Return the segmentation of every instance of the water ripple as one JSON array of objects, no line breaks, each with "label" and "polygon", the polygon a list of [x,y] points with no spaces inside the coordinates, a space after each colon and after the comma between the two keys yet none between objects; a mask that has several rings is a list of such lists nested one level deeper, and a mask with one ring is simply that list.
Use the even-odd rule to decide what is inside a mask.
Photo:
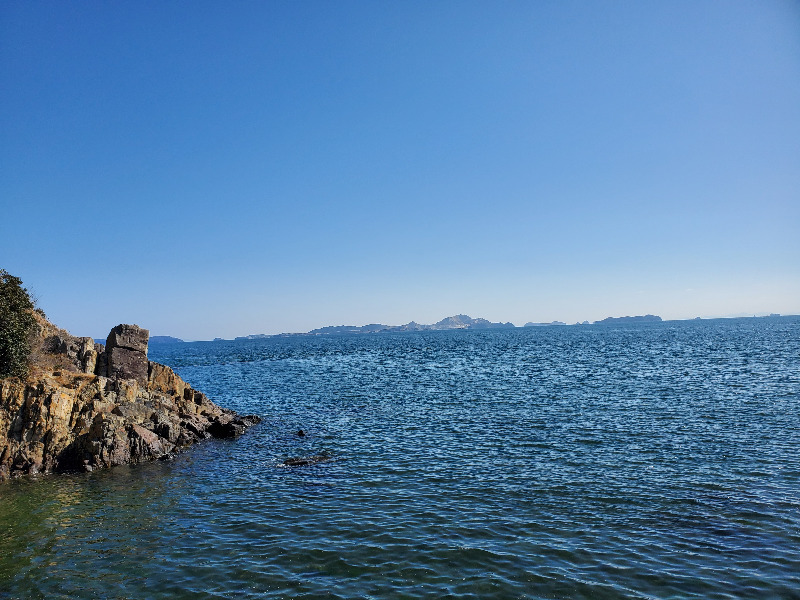
[{"label": "water ripple", "polygon": [[[579,327],[181,344],[154,347],[151,354],[220,402],[239,411],[263,415],[265,421],[238,440],[204,443],[173,461],[0,486],[0,598],[738,598],[800,598],[800,427],[796,421],[800,392],[800,320],[783,318],[659,324],[634,327]],[[279,468],[288,458],[328,455],[333,460],[291,468]]]}]

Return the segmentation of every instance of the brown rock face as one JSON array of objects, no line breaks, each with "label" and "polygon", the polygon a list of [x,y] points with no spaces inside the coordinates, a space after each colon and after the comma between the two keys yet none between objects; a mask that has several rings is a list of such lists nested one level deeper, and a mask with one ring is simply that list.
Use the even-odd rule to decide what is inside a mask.
[{"label": "brown rock face", "polygon": [[[99,354],[85,342],[90,338],[73,338],[59,329],[61,340],[52,354],[38,349],[39,364],[34,364],[28,381],[12,378],[0,379],[0,480],[15,475],[86,470],[167,457],[177,450],[209,437],[237,437],[248,427],[260,421],[258,417],[242,417],[213,403],[202,393],[193,389],[168,367],[146,360],[148,331],[134,326],[122,325],[114,328],[108,339],[108,350]],[[95,366],[85,360],[92,352],[97,363],[99,356],[107,356],[110,371],[117,377],[106,377],[93,374]],[[55,334],[43,325],[41,339],[45,341]]]},{"label": "brown rock face", "polygon": [[42,345],[45,352],[61,357],[61,368],[83,372],[93,373],[96,365],[97,355],[94,342],[91,338],[77,338],[63,332],[57,332],[48,334]]}]

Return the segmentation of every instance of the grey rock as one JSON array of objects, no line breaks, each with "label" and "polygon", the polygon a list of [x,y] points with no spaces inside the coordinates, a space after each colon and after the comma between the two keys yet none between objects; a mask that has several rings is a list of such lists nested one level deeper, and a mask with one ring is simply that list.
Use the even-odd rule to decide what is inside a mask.
[{"label": "grey rock", "polygon": [[60,330],[44,339],[43,350],[49,354],[59,357],[57,364],[60,364],[61,369],[93,374],[95,370],[97,353],[92,338],[87,337],[79,338],[69,335],[66,331]]},{"label": "grey rock", "polygon": [[[99,350],[96,359],[95,369],[94,373],[99,376],[106,377],[108,376],[108,366],[107,355],[105,350]],[[104,347],[101,345],[97,345],[101,348]]]},{"label": "grey rock", "polygon": [[107,338],[106,348],[107,376],[120,379],[134,379],[142,385],[146,385],[148,377],[148,362],[147,355],[149,331],[136,325],[120,324],[113,328]]},{"label": "grey rock", "polygon": [[113,347],[106,353],[108,362],[108,377],[119,379],[134,379],[143,386],[147,385],[148,373],[148,362],[146,354],[138,351],[120,347]]},{"label": "grey rock", "polygon": [[149,330],[143,329],[137,325],[121,324],[113,328],[109,334],[106,341],[106,349],[109,350],[116,347],[124,348],[145,353],[147,353],[149,336]]},{"label": "grey rock", "polygon": [[96,369],[97,363],[98,354],[94,349],[88,350],[83,354],[82,361],[82,372],[89,374],[94,374]]}]

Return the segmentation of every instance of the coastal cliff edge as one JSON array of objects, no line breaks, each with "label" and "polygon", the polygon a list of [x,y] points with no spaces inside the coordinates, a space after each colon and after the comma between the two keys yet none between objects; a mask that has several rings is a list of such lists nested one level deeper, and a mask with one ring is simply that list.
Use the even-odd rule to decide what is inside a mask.
[{"label": "coastal cliff edge", "polygon": [[234,438],[261,420],[256,416],[241,416],[212,402],[206,395],[192,388],[170,368],[147,359],[149,332],[135,325],[119,325],[110,332],[105,345],[97,344],[90,338],[76,338],[35,313],[36,324],[30,362],[30,372],[26,378],[8,377],[0,379],[0,480],[21,475],[83,471],[171,457],[176,451],[208,438]]}]

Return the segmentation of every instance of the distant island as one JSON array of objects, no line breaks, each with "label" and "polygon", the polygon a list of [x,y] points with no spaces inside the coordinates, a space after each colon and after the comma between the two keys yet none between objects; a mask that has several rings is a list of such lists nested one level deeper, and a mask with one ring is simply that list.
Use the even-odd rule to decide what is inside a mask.
[{"label": "distant island", "polygon": [[593,322],[596,324],[617,324],[634,323],[657,322],[661,322],[663,319],[659,316],[648,314],[641,316],[608,317],[602,320]]},{"label": "distant island", "polygon": [[[235,341],[328,335],[371,334],[376,334],[388,332],[415,332],[462,329],[467,330],[508,329],[517,327],[511,322],[494,322],[481,318],[472,318],[467,315],[460,314],[445,318],[434,324],[422,324],[412,321],[403,325],[388,325],[376,323],[359,326],[353,325],[342,325],[321,327],[304,333],[256,334],[234,337]],[[658,315],[647,314],[634,316],[608,317],[594,322],[584,321],[575,322],[573,326],[636,324],[645,323],[660,323],[665,321]],[[539,327],[557,327],[570,325],[562,321],[555,320],[550,322],[525,322],[524,328]],[[179,342],[183,340],[167,336],[153,336],[166,340]],[[772,312],[768,316],[773,318],[782,316]],[[215,338],[214,341],[225,341],[221,338]]]},{"label": "distant island", "polygon": [[420,324],[413,321],[406,324],[393,326],[381,324],[371,324],[360,326],[350,325],[328,326],[312,330],[306,333],[267,335],[269,334],[258,334],[236,337],[235,340],[249,340],[273,337],[326,335],[337,334],[368,334],[372,333],[445,330],[464,329],[472,330],[499,329],[515,328],[512,322],[500,323],[491,322],[482,318],[472,318],[467,315],[460,314],[445,318],[438,322],[430,325]]},{"label": "distant island", "polygon": [[[508,329],[517,327],[511,322],[494,322],[481,318],[472,318],[467,315],[459,314],[442,319],[434,324],[421,324],[414,321],[401,325],[388,325],[377,323],[358,326],[349,325],[326,326],[305,332],[270,334],[254,334],[235,337],[234,341],[329,335],[374,334],[389,332],[415,332],[463,329],[469,330]],[[575,322],[573,326],[600,325],[610,325],[664,322],[661,316],[649,314],[632,316],[608,317],[594,322],[584,321]],[[549,322],[526,322],[523,328],[570,326],[566,322],[556,320]],[[185,341],[174,336],[150,336],[150,344],[185,343]],[[759,316],[775,318],[782,316],[776,312]],[[215,337],[213,342],[230,341],[224,338]],[[104,343],[105,339],[96,339],[95,343]],[[685,320],[700,320],[700,317]]]},{"label": "distant island", "polygon": [[185,343],[182,339],[170,336],[150,336],[149,340],[151,344],[174,343]]}]

